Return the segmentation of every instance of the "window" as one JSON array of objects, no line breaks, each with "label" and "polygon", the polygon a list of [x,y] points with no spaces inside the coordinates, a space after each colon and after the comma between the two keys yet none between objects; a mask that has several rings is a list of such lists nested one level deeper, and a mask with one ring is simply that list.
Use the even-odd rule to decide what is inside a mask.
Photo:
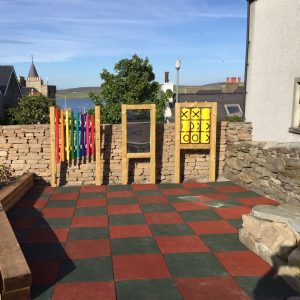
[{"label": "window", "polygon": [[289,132],[296,133],[300,134],[300,78],[296,78],[295,80],[294,87],[293,107],[292,116],[292,122],[291,127],[289,130]]},{"label": "window", "polygon": [[243,114],[243,113],[239,104],[226,104],[224,105],[226,110],[227,116],[242,116]]}]

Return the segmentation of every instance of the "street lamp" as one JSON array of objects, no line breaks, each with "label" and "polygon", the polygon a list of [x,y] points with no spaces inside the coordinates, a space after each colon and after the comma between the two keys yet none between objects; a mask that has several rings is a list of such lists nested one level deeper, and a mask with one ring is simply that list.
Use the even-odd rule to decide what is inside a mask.
[{"label": "street lamp", "polygon": [[179,70],[181,66],[181,60],[178,58],[177,57],[175,65],[177,77],[176,82],[176,102],[178,102],[178,98],[179,86]]}]

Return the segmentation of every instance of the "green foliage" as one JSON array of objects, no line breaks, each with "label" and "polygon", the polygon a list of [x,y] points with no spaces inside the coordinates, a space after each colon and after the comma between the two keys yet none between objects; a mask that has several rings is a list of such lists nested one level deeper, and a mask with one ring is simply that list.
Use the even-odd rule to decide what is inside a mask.
[{"label": "green foliage", "polygon": [[3,165],[0,164],[0,188],[4,186],[5,185],[6,185],[14,178],[12,174],[12,170],[11,170],[7,167]]},{"label": "green foliage", "polygon": [[134,54],[131,59],[121,59],[114,67],[115,72],[114,74],[105,69],[101,72],[100,76],[103,81],[100,93],[90,93],[89,95],[94,104],[101,106],[101,121],[104,123],[120,123],[121,119],[121,104],[138,104],[155,103],[157,111],[157,118],[161,123],[163,120],[163,113],[165,108],[165,104],[168,98],[169,93],[164,93],[160,91],[160,86],[158,82],[154,81],[155,77],[152,66],[149,62],[148,58],[143,59]]},{"label": "green foliage", "polygon": [[233,116],[227,117],[226,120],[230,122],[242,122],[243,121],[242,116],[235,115]]},{"label": "green foliage", "polygon": [[45,124],[49,123],[49,107],[55,105],[55,101],[48,98],[42,95],[35,96],[26,96],[22,97],[17,106],[8,110],[8,113],[10,118],[10,122],[14,124]]}]

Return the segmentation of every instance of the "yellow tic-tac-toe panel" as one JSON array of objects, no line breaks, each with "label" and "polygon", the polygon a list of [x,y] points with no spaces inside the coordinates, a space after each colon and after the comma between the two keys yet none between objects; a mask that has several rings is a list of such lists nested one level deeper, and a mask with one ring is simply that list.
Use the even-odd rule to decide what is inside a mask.
[{"label": "yellow tic-tac-toe panel", "polygon": [[191,132],[199,132],[200,130],[200,120],[196,120],[191,121]]},{"label": "yellow tic-tac-toe panel", "polygon": [[181,120],[190,120],[191,118],[191,109],[189,108],[182,108],[181,111]]},{"label": "yellow tic-tac-toe panel", "polygon": [[204,120],[210,120],[211,118],[211,109],[209,108],[202,108],[201,113],[201,119]]},{"label": "yellow tic-tac-toe panel", "polygon": [[200,111],[201,113],[200,108],[192,108],[191,111],[191,119],[192,121],[196,120],[200,120],[201,116],[200,113]]},{"label": "yellow tic-tac-toe panel", "polygon": [[209,132],[210,130],[210,120],[202,120],[201,123],[201,131]]},{"label": "yellow tic-tac-toe panel", "polygon": [[210,132],[201,132],[201,143],[204,144],[209,144],[210,142]]},{"label": "yellow tic-tac-toe panel", "polygon": [[200,132],[191,132],[191,144],[199,144],[200,142]]},{"label": "yellow tic-tac-toe panel", "polygon": [[181,134],[181,144],[189,144],[190,142],[190,132],[183,132],[179,133]]}]

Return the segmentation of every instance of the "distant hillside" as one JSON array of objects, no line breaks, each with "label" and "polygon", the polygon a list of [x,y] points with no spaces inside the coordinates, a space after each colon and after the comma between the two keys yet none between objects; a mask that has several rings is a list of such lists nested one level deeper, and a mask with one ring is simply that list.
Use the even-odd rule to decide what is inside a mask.
[{"label": "distant hillside", "polygon": [[71,88],[58,90],[56,94],[56,98],[65,98],[63,97],[70,98],[81,99],[85,98],[89,98],[89,93],[92,92],[99,92],[101,88],[97,87],[78,87],[76,88]]}]

